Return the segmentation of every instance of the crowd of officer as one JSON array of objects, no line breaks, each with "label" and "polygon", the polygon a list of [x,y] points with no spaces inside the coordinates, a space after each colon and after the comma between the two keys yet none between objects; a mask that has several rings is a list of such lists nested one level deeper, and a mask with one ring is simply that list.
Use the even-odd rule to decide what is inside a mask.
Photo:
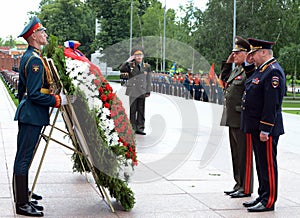
[{"label": "crowd of officer", "polygon": [[187,72],[186,74],[182,73],[171,75],[168,73],[156,72],[152,72],[152,90],[155,92],[170,95],[181,97],[188,99],[192,99],[200,101],[216,103],[221,104],[223,103],[223,87],[219,84],[217,79],[210,79],[208,74],[194,74]]},{"label": "crowd of officer", "polygon": [[12,93],[17,97],[17,93],[19,78],[19,73],[11,70],[1,70],[0,74],[3,80],[11,92]]}]

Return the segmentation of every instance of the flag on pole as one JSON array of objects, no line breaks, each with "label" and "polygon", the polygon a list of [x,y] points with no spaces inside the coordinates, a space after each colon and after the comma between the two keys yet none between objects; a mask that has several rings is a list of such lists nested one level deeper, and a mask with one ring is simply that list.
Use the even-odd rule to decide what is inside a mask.
[{"label": "flag on pole", "polygon": [[176,74],[176,63],[177,62],[173,63],[173,65],[171,69],[170,70],[170,74],[169,72],[170,77],[173,77],[174,74]]},{"label": "flag on pole", "polygon": [[213,63],[210,69],[209,73],[209,77],[210,81],[211,81],[218,84],[221,88],[224,88],[224,86],[221,80],[222,79],[219,79],[214,70],[214,63]]},{"label": "flag on pole", "polygon": [[215,81],[216,75],[215,74],[214,67],[214,63],[212,63],[209,73],[209,79],[213,81]]}]

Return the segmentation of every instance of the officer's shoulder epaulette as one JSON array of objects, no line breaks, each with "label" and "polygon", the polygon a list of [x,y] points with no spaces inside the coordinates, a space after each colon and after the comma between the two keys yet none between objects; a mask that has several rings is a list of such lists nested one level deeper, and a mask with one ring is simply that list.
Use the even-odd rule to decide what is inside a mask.
[{"label": "officer's shoulder epaulette", "polygon": [[145,68],[150,66],[150,64],[146,63],[144,63],[143,66]]},{"label": "officer's shoulder epaulette", "polygon": [[275,60],[272,61],[264,66],[262,68],[260,71],[260,72],[264,72],[270,65],[273,69],[273,64],[277,61]]}]

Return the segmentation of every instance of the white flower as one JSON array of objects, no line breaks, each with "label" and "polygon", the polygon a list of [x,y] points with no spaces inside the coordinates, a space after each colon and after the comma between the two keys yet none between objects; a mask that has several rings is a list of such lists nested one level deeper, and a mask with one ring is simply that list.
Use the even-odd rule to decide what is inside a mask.
[{"label": "white flower", "polygon": [[93,109],[94,102],[93,98],[88,98],[88,107],[91,109]]},{"label": "white flower", "polygon": [[113,132],[111,135],[111,142],[112,140],[111,144],[114,145],[118,145],[119,144],[118,139],[119,141],[119,137],[117,132]]},{"label": "white flower", "polygon": [[107,128],[111,131],[115,128],[114,121],[112,119],[108,119],[107,122]]},{"label": "white flower", "polygon": [[103,107],[103,103],[100,99],[96,97],[95,99],[94,97],[94,108],[98,109]]}]

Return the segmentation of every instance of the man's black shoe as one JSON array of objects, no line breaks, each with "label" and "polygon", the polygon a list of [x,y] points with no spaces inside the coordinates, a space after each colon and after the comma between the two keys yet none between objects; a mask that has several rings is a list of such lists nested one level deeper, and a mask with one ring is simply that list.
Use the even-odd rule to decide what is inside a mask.
[{"label": "man's black shoe", "polygon": [[232,193],[236,192],[236,190],[233,190],[229,191],[225,191],[223,192],[227,195],[233,194]]},{"label": "man's black shoe", "polygon": [[252,195],[250,194],[246,194],[242,192],[238,191],[235,192],[228,195],[232,197],[230,198],[238,198],[249,197]]},{"label": "man's black shoe", "polygon": [[40,205],[39,205],[37,201],[31,201],[30,204],[32,206],[37,210],[42,211],[44,210],[44,207]]},{"label": "man's black shoe", "polygon": [[146,135],[146,133],[142,131],[136,130],[135,133],[138,134],[142,135]]},{"label": "man's black shoe", "polygon": [[31,216],[38,217],[42,217],[44,215],[43,212],[37,211],[33,206],[32,207],[30,203],[27,203],[22,205],[16,204],[16,213],[20,215]]},{"label": "man's black shoe", "polygon": [[[42,200],[42,196],[38,195],[34,193],[32,193],[32,199],[38,200]],[[29,193],[29,197],[31,193],[31,192],[30,190]]]},{"label": "man's black shoe", "polygon": [[245,207],[250,207],[254,206],[261,201],[259,200],[261,199],[257,198],[255,200],[244,202],[243,205]]},{"label": "man's black shoe", "polygon": [[267,208],[260,202],[258,203],[254,206],[250,207],[247,208],[248,212],[259,212],[272,211],[274,210],[274,206],[270,207],[272,208]]}]

